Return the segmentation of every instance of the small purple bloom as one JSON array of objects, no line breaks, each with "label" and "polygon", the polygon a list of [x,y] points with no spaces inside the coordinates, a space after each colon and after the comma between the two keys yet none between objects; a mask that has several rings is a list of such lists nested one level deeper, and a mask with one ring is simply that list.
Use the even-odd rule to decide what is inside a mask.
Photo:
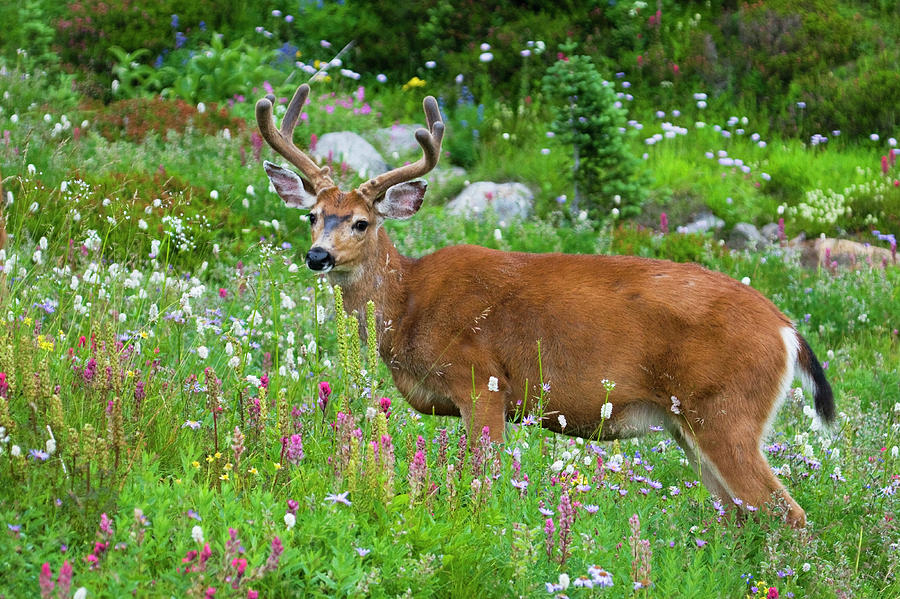
[{"label": "small purple bloom", "polygon": [[348,497],[349,492],[345,492],[338,494],[330,494],[326,495],[325,500],[330,502],[333,504],[337,503],[341,503],[347,505],[352,505],[352,504]]},{"label": "small purple bloom", "polygon": [[38,449],[30,449],[29,453],[33,459],[42,461],[46,461],[49,457],[48,453],[42,450]]}]

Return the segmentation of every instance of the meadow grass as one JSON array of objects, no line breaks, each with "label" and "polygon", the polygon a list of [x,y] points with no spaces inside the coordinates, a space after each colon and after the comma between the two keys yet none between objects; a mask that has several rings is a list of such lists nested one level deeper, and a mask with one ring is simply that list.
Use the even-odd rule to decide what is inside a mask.
[{"label": "meadow grass", "polygon": [[[900,277],[896,267],[806,270],[783,245],[758,253],[730,252],[709,236],[666,234],[627,223],[590,223],[548,208],[546,219],[509,224],[449,217],[438,208],[447,198],[437,194],[414,220],[387,225],[400,250],[418,256],[451,243],[474,243],[508,250],[624,253],[697,262],[753,284],[791,317],[825,363],[840,414],[834,430],[818,430],[809,414],[809,397],[791,394],[763,450],[810,520],[806,531],[789,530],[774,516],[758,513],[735,521],[709,495],[675,443],[657,430],[640,440],[600,443],[554,435],[534,425],[510,425],[503,445],[467,439],[460,420],[413,413],[335,305],[334,290],[301,266],[309,227],[269,191],[255,149],[249,133],[158,132],[140,140],[106,140],[89,123],[76,139],[71,126],[52,133],[62,114],[24,105],[2,113],[15,142],[0,145],[10,240],[3,253],[0,341],[0,519],[0,592],[10,596],[66,596],[83,586],[90,596],[336,597],[607,596],[702,597],[793,597],[897,597],[900,390],[896,372],[900,357]],[[869,176],[856,171],[876,157],[872,148],[854,146],[816,151],[794,142],[725,139],[709,125],[649,145],[643,140],[663,128],[656,123],[635,134],[634,150],[644,152],[663,209],[687,193],[735,221],[746,216],[776,219],[778,203],[796,201],[796,193],[766,191],[769,183],[800,189],[847,186]],[[474,173],[517,175],[553,207],[564,188],[563,147],[553,145],[534,113],[489,108]],[[720,149],[752,166],[750,173],[718,161]],[[324,129],[344,123],[325,112]],[[366,114],[360,131],[378,122]]]}]

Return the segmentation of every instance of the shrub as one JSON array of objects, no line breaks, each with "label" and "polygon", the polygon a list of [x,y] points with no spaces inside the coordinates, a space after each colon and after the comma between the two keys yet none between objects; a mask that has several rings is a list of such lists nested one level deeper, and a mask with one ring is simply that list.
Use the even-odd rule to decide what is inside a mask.
[{"label": "shrub", "polygon": [[618,107],[613,87],[601,77],[589,56],[574,56],[559,60],[548,70],[544,82],[544,92],[555,102],[554,117],[551,127],[562,142],[572,146],[574,190],[572,206],[574,212],[584,208],[593,218],[603,218],[615,207],[624,216],[636,215],[646,197],[643,178],[638,169],[638,160],[631,154],[624,133],[625,111]]},{"label": "shrub", "polygon": [[197,107],[182,100],[169,101],[156,97],[149,99],[133,99],[117,101],[105,107],[92,104],[86,106],[87,110],[95,109],[93,116],[94,126],[101,135],[112,142],[124,139],[139,143],[149,134],[155,133],[164,138],[169,131],[184,132],[189,126],[208,135],[214,135],[227,127],[234,135],[246,129],[246,121],[231,117],[225,109],[212,104],[206,107],[203,113],[198,111]]}]

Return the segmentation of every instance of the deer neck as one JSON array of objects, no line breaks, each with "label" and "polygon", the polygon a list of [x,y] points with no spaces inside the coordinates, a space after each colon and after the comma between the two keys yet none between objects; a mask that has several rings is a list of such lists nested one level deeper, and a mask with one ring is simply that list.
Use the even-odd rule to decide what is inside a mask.
[{"label": "deer neck", "polygon": [[404,275],[414,260],[399,253],[384,228],[380,227],[376,238],[374,251],[370,252],[367,261],[352,273],[334,272],[328,274],[330,284],[341,286],[345,311],[349,314],[356,312],[359,319],[361,336],[366,339],[365,314],[368,301],[373,301],[376,309],[376,320],[379,342],[383,342],[383,331],[390,328],[400,316],[401,307],[405,304],[405,288]]}]

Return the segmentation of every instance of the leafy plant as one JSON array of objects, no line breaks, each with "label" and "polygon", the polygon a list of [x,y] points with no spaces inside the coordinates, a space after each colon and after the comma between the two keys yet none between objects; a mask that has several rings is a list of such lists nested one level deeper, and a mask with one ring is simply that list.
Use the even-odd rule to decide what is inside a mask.
[{"label": "leafy plant", "polygon": [[646,197],[643,178],[636,159],[632,154],[622,130],[625,124],[625,112],[619,106],[611,85],[602,78],[589,56],[574,56],[562,58],[549,68],[544,79],[544,93],[554,101],[554,118],[551,127],[562,143],[570,144],[572,152],[572,175],[574,187],[572,210],[576,212],[583,208],[594,218],[604,218],[615,208],[624,216],[637,214]]}]

